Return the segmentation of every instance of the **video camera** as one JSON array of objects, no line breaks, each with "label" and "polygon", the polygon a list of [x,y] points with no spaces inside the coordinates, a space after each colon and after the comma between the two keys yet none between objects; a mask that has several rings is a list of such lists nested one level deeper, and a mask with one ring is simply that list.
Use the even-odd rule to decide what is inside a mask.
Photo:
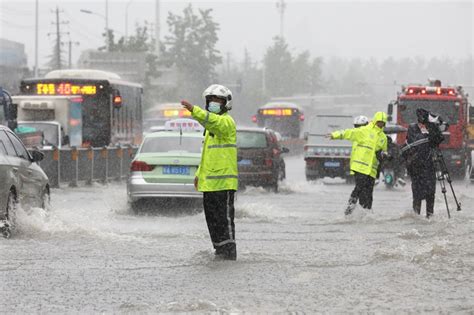
[{"label": "video camera", "polygon": [[441,117],[438,115],[432,113],[422,108],[418,108],[416,111],[416,115],[419,123],[422,123],[426,125],[429,130],[431,128],[429,127],[434,127],[436,126],[438,128],[440,132],[444,132],[448,130],[449,126],[448,122],[443,121]]}]

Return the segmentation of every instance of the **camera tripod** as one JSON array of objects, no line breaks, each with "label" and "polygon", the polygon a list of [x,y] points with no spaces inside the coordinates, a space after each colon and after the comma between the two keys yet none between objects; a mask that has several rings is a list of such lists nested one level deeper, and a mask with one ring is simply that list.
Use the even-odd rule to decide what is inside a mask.
[{"label": "camera tripod", "polygon": [[433,151],[434,155],[433,156],[433,160],[435,164],[437,181],[439,181],[442,193],[443,193],[447,211],[448,218],[451,218],[450,213],[449,207],[446,194],[447,192],[446,185],[446,181],[449,185],[452,193],[457,207],[457,211],[461,211],[461,205],[458,201],[454,189],[452,185],[452,180],[448,171],[442,152],[438,148],[434,148]]}]

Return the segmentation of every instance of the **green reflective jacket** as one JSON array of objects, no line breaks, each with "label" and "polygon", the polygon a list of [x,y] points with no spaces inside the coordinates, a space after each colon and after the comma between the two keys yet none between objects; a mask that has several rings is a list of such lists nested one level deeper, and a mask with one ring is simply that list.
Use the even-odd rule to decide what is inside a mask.
[{"label": "green reflective jacket", "polygon": [[343,139],[348,140],[354,143],[352,148],[350,165],[351,171],[361,173],[376,178],[379,162],[376,156],[376,152],[380,150],[387,151],[387,140],[386,136],[383,132],[383,130],[375,125],[375,121],[373,121],[366,126],[357,128],[336,131],[331,134],[334,139]]},{"label": "green reflective jacket", "polygon": [[200,165],[196,173],[198,180],[198,191],[206,192],[228,190],[237,190],[238,186],[237,152],[236,141],[236,126],[232,117],[227,113],[219,115],[206,111],[197,106],[193,106],[192,117],[198,121],[206,129]]}]

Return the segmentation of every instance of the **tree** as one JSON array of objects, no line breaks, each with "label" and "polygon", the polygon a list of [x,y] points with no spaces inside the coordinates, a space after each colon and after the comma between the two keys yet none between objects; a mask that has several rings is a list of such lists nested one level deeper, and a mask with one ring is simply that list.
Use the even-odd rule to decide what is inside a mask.
[{"label": "tree", "polygon": [[[111,52],[130,52],[145,53],[145,58],[146,66],[144,82],[140,82],[145,86],[145,98],[149,99],[152,97],[151,93],[154,92],[151,88],[151,80],[159,76],[159,63],[156,55],[154,51],[155,43],[149,34],[149,25],[146,20],[143,25],[137,24],[135,30],[135,34],[126,38],[122,36],[116,42],[113,30],[108,29],[108,32],[103,34],[106,42],[106,45],[99,48],[99,50]],[[156,95],[152,96],[156,98]]]},{"label": "tree", "polygon": [[289,96],[292,94],[291,79],[293,77],[292,64],[292,57],[287,44],[283,38],[277,36],[273,38],[274,42],[273,45],[267,49],[264,59],[264,73],[265,77],[266,93],[271,96]]},{"label": "tree", "polygon": [[164,45],[163,60],[166,65],[176,67],[178,74],[178,80],[179,84],[176,88],[175,93],[176,97],[185,97],[194,101],[198,101],[203,90],[216,79],[215,67],[222,62],[220,52],[215,48],[218,40],[217,31],[220,29],[218,23],[214,22],[211,14],[213,9],[199,9],[196,14],[191,4],[183,10],[183,15],[177,15],[170,12],[167,19],[167,22],[171,35],[165,37]]}]

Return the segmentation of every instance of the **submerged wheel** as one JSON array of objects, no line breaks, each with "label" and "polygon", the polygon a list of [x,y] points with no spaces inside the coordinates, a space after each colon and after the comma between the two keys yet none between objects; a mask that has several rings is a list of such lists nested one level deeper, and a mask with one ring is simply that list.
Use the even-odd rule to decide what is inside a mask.
[{"label": "submerged wheel", "polygon": [[278,181],[276,181],[272,184],[264,187],[265,189],[271,192],[278,193],[279,189]]},{"label": "submerged wheel", "polygon": [[4,238],[10,238],[15,224],[15,217],[17,205],[17,201],[15,193],[12,191],[10,191],[7,200],[7,206],[6,213],[5,217],[6,219],[0,229],[1,233]]},{"label": "submerged wheel", "polygon": [[140,211],[140,207],[139,200],[135,201],[130,201],[129,204],[129,208],[131,212],[135,215],[138,215]]},{"label": "submerged wheel", "polygon": [[50,211],[51,207],[50,201],[51,201],[50,195],[49,188],[46,187],[44,190],[42,197],[41,208],[48,212]]}]

